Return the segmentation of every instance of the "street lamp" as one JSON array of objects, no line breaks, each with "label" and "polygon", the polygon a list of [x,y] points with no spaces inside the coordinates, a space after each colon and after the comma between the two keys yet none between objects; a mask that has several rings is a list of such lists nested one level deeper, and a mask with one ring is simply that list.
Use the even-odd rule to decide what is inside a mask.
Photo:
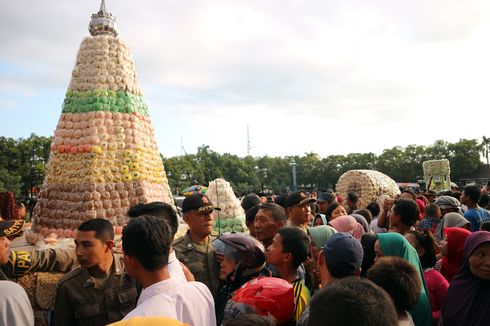
[{"label": "street lamp", "polygon": [[290,161],[290,165],[292,169],[292,175],[293,187],[293,191],[296,191],[297,189],[296,171],[296,168],[297,164],[293,158],[291,162]]}]

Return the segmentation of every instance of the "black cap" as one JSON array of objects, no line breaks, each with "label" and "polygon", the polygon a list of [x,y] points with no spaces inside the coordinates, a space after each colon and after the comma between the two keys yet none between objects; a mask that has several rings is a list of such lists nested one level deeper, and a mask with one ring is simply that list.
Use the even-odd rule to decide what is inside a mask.
[{"label": "black cap", "polygon": [[335,194],[327,192],[323,192],[318,195],[317,201],[320,202],[332,202],[336,200]]},{"label": "black cap", "polygon": [[24,220],[2,220],[4,221],[0,221],[0,237],[5,237],[3,236],[9,237],[17,234],[21,232],[25,222]]},{"label": "black cap", "polygon": [[215,207],[210,201],[208,197],[207,196],[203,194],[198,193],[192,195],[185,198],[182,205],[182,212],[185,213],[189,211],[204,212],[215,210],[222,210],[218,207]]},{"label": "black cap", "polygon": [[315,202],[316,200],[307,196],[305,192],[301,191],[297,191],[292,193],[288,195],[285,202],[285,206],[286,208],[290,207],[294,205],[302,205],[308,203]]}]

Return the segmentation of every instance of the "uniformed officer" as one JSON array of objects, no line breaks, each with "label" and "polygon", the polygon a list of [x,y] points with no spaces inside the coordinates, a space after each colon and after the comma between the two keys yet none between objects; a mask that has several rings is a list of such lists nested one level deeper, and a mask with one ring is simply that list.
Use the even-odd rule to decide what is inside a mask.
[{"label": "uniformed officer", "polygon": [[10,250],[10,240],[20,235],[24,225],[24,220],[13,220],[3,221],[0,221],[0,280],[6,280],[19,277],[31,272],[65,272],[70,270],[77,264],[74,249],[49,249],[30,251],[20,251]]},{"label": "uniformed officer", "polygon": [[122,255],[114,255],[112,251],[114,244],[114,230],[112,225],[108,220],[97,218],[83,223],[79,226],[76,238],[76,253],[80,266],[64,276],[58,284],[56,295],[54,311],[54,325],[88,325],[92,326],[103,325],[120,320],[135,307],[139,293],[138,287],[135,280],[125,273]]},{"label": "uniformed officer", "polygon": [[179,260],[186,265],[193,274],[196,281],[206,284],[215,298],[217,298],[219,287],[219,266],[216,259],[212,243],[217,234],[212,234],[213,226],[213,210],[221,210],[211,203],[207,196],[198,193],[185,198],[182,205],[183,217],[184,221],[188,224],[189,228],[186,235],[174,241],[173,247]]}]

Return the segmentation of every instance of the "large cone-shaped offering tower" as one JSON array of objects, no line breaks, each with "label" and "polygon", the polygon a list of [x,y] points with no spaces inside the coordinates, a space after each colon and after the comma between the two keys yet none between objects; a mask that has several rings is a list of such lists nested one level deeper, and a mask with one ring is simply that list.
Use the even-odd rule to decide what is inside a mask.
[{"label": "large cone-shaped offering tower", "polygon": [[156,144],[153,130],[147,107],[143,100],[138,84],[130,49],[118,36],[114,17],[106,11],[103,0],[99,12],[93,15],[89,27],[91,35],[83,40],[80,46],[67,93],[63,104],[61,116],[55,132],[45,178],[34,213],[31,243],[55,231],[60,236],[69,236],[82,222],[98,217],[109,219],[115,225],[123,225],[126,221],[126,210],[134,204],[156,201],[172,202],[165,172]]}]

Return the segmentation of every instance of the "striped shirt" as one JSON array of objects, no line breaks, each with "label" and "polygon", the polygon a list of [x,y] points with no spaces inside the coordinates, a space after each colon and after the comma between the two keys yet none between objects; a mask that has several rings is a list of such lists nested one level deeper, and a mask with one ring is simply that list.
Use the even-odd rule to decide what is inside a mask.
[{"label": "striped shirt", "polygon": [[295,301],[295,313],[294,311],[295,320],[298,321],[306,307],[309,303],[310,299],[310,294],[308,289],[301,278],[297,279],[291,283],[293,286]]}]

